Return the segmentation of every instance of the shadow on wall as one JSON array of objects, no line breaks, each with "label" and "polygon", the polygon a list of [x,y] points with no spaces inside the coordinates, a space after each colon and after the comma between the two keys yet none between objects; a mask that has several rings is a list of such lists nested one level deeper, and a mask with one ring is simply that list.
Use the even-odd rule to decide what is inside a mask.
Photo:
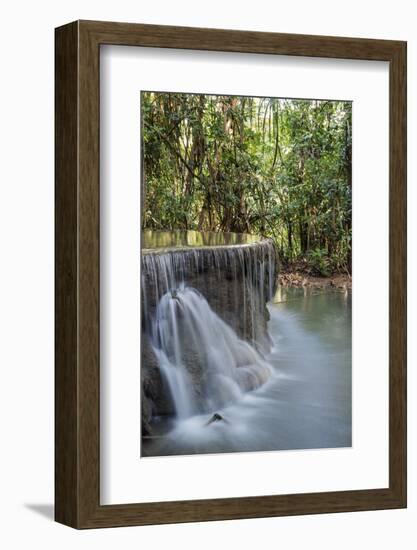
[{"label": "shadow on wall", "polygon": [[46,518],[51,521],[55,520],[54,519],[54,505],[52,504],[24,504],[25,508],[26,508]]}]

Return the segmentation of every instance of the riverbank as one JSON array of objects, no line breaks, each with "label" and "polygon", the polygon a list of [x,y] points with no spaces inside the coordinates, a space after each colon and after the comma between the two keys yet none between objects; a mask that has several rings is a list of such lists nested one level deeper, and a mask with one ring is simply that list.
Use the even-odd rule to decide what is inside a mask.
[{"label": "riverbank", "polygon": [[280,286],[287,287],[303,287],[321,289],[336,289],[347,290],[352,288],[352,279],[350,275],[338,273],[327,277],[314,276],[305,272],[296,270],[298,271],[283,271],[279,274],[278,281]]}]

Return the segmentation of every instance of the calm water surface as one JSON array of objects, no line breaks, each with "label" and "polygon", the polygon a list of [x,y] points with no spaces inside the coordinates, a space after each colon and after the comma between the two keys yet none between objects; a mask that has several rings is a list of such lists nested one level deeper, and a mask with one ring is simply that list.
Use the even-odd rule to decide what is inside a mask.
[{"label": "calm water surface", "polygon": [[270,314],[269,330],[273,341],[273,350],[266,358],[274,370],[271,379],[259,389],[246,394],[239,402],[218,411],[225,420],[206,425],[210,415],[199,415],[183,420],[173,421],[168,434],[144,442],[142,456],[230,452],[347,447],[351,445],[351,293],[281,288],[268,306]]},{"label": "calm water surface", "polygon": [[229,246],[247,244],[252,244],[261,240],[261,237],[252,234],[219,232],[185,231],[176,230],[172,231],[142,230],[142,248],[145,253],[148,250],[154,250],[160,248],[179,248],[212,246]]}]

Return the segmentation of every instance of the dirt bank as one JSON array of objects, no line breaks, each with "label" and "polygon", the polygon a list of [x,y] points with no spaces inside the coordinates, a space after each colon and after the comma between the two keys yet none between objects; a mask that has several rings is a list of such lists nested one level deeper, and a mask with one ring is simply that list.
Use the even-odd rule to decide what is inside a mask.
[{"label": "dirt bank", "polygon": [[327,288],[350,289],[352,288],[352,277],[346,274],[337,274],[327,277],[319,277],[300,271],[285,271],[280,273],[278,281],[281,286],[286,287],[290,286],[297,287],[305,287],[322,289]]}]

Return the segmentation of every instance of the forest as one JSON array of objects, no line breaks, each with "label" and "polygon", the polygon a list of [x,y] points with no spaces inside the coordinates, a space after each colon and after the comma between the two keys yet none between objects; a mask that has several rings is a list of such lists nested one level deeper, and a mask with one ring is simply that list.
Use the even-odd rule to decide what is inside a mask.
[{"label": "forest", "polygon": [[310,100],[176,93],[141,92],[142,153],[142,229],[215,231],[252,233],[273,238],[282,264],[287,269],[294,267],[316,275],[327,276],[337,273],[351,274],[352,226],[352,103],[347,101]]}]

